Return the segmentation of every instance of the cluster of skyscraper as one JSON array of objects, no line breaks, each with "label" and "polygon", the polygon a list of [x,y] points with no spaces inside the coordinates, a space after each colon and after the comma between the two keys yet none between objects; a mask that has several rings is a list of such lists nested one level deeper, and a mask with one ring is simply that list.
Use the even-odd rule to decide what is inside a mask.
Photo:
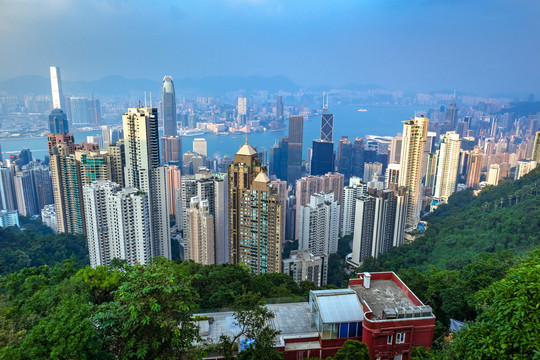
[{"label": "cluster of skyscraper", "polygon": [[[323,99],[319,139],[314,139],[305,162],[303,156],[304,117],[289,111],[289,134],[270,149],[269,168],[265,166],[266,152],[246,142],[232,158],[225,156],[219,163],[208,157],[205,138],[194,138],[192,151],[183,152],[177,125],[177,110],[174,84],[170,75],[163,78],[161,110],[164,136],[158,136],[158,109],[144,106],[129,109],[122,117],[123,131],[105,127],[102,136],[89,137],[87,142],[76,144],[69,128],[58,67],[51,67],[51,84],[54,109],[49,117],[48,162],[35,162],[27,149],[12,157],[0,169],[0,224],[18,224],[12,214],[41,215],[42,220],[56,231],[86,234],[91,266],[107,265],[115,258],[143,264],[154,256],[178,257],[204,264],[244,263],[255,273],[285,272],[298,281],[309,280],[320,286],[327,282],[329,257],[337,252],[339,237],[352,236],[352,252],[347,259],[350,266],[358,266],[368,257],[380,254],[413,239],[423,214],[445,203],[454,192],[467,187],[478,188],[484,184],[497,185],[500,178],[519,178],[535,167],[540,158],[540,135],[532,118],[529,124],[505,137],[501,124],[510,127],[508,119],[493,117],[475,122],[467,114],[458,122],[458,109],[453,99],[444,114],[444,119],[432,123],[423,115],[403,122],[403,132],[394,137],[368,136],[351,140],[345,135],[339,139],[336,156],[333,139],[334,117]],[[246,98],[239,97],[235,126],[245,126],[250,113]],[[275,108],[275,127],[284,122],[285,114],[282,97],[278,95]],[[288,259],[281,259],[285,242],[298,240],[298,249],[293,251]]]}]

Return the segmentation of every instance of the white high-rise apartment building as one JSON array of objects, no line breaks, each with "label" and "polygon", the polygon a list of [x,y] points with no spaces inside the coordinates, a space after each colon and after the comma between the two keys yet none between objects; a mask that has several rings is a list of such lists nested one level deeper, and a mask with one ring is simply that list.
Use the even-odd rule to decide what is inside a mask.
[{"label": "white high-rise apartment building", "polygon": [[500,176],[500,165],[498,164],[491,164],[489,169],[487,183],[490,185],[497,186]]},{"label": "white high-rise apartment building", "polygon": [[50,69],[51,88],[52,92],[53,106],[54,109],[60,109],[65,110],[65,103],[64,105],[65,100],[63,94],[61,80],[60,71],[59,67],[51,66]]},{"label": "white high-rise apartment building", "polygon": [[399,178],[399,173],[400,165],[395,163],[393,164],[389,164],[386,170],[385,175],[385,188],[390,188],[393,186],[397,187],[398,186]]},{"label": "white high-rise apartment building", "polygon": [[194,176],[183,176],[181,184],[181,206],[183,223],[179,223],[178,227],[183,226],[185,234],[187,230],[188,212],[191,206],[191,198],[196,197],[201,201],[208,201],[208,212],[213,216],[214,226],[214,234],[213,239],[215,243],[213,248],[215,252],[214,258],[216,264],[228,263],[227,236],[228,236],[227,223],[227,183],[221,175],[208,176],[206,173]]},{"label": "white high-rise apartment building", "polygon": [[121,189],[118,184],[105,180],[98,180],[91,184],[83,186],[83,193],[85,212],[85,219],[90,260],[90,265],[94,267],[102,265],[109,265],[113,258],[126,260],[129,265],[146,264],[152,256],[152,244],[150,230],[149,201],[147,195],[134,188],[127,188]]},{"label": "white high-rise apartment building", "polygon": [[457,184],[457,175],[459,167],[461,141],[458,134],[453,131],[449,131],[442,137],[438,151],[436,175],[435,176],[435,185],[433,193],[434,198],[447,202],[449,197],[455,192]]},{"label": "white high-rise apartment building", "polygon": [[206,139],[202,138],[195,138],[193,141],[193,152],[206,156],[207,156],[207,143]]},{"label": "white high-rise apartment building", "polygon": [[402,245],[404,239],[406,202],[407,200],[406,191],[403,187],[395,190],[381,190],[369,189],[368,193],[360,195],[356,200],[356,207],[354,229],[352,259],[348,262],[355,266],[359,266],[365,258],[371,256],[375,257],[393,247]]},{"label": "white high-rise apartment building", "polygon": [[309,249],[315,255],[329,255],[337,252],[338,244],[340,206],[334,198],[333,192],[313,194],[308,205],[300,207],[299,250]]},{"label": "white high-rise apartment building", "polygon": [[124,143],[126,164],[125,169],[125,177],[126,187],[135,188],[148,195],[149,209],[151,246],[151,257],[162,256],[171,259],[171,253],[168,196],[167,170],[166,166],[160,166],[160,158],[157,108],[141,107],[139,108],[130,108],[127,113],[123,115]]},{"label": "white high-rise apartment building", "polygon": [[343,205],[342,203],[343,210],[342,212],[343,214],[341,236],[352,235],[354,231],[354,227],[356,204],[356,199],[361,195],[367,193],[367,184],[361,182],[359,177],[352,177],[350,180],[350,185],[344,188]]},{"label": "white high-rise apartment building", "polygon": [[537,162],[533,160],[528,161],[526,160],[522,160],[517,162],[515,173],[515,180],[519,179],[530,172],[531,171],[536,168],[537,164]]},{"label": "white high-rise apartment building", "polygon": [[422,165],[425,145],[427,137],[429,119],[421,116],[404,122],[400,160],[399,181],[398,185],[404,187],[408,190],[408,195],[406,223],[407,227],[416,227],[420,219],[420,214],[422,202],[421,179],[422,181]]},{"label": "white high-rise apartment building", "polygon": [[12,211],[17,209],[17,204],[14,191],[13,182],[12,176],[9,168],[5,167],[0,167],[0,210]]},{"label": "white high-rise apartment building", "polygon": [[238,114],[239,116],[246,115],[247,115],[247,98],[243,97],[239,97],[238,100],[238,104],[237,108]]},{"label": "white high-rise apartment building", "polygon": [[[303,177],[296,181],[296,214],[295,239],[299,239],[299,226],[300,216],[299,211],[301,207],[307,205],[310,201],[312,195],[318,193],[324,193],[332,191],[335,199],[340,206],[343,202],[344,175],[336,172],[330,172],[322,176],[311,176]],[[342,215],[340,213],[340,221]]]},{"label": "white high-rise apartment building", "polygon": [[184,231],[184,260],[191,260],[204,265],[215,264],[214,235],[214,218],[210,213],[208,200],[201,200],[197,197],[193,197],[190,202],[190,207],[186,213],[186,228]]}]

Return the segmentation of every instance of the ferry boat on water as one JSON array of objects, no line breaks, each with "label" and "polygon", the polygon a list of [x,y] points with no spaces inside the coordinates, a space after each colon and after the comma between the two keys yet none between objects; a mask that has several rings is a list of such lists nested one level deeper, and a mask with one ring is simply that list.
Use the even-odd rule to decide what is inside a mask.
[{"label": "ferry boat on water", "polygon": [[364,108],[360,108],[362,109],[359,109],[356,111],[361,112],[367,112],[368,110]]}]

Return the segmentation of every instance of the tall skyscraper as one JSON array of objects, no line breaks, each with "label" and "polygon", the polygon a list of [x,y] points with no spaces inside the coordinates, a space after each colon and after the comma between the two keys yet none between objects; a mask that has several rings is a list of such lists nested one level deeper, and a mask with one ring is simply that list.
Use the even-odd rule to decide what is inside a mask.
[{"label": "tall skyscraper", "polygon": [[247,98],[243,97],[239,97],[238,100],[237,111],[239,116],[243,116],[247,115]]},{"label": "tall skyscraper", "polygon": [[356,137],[353,143],[353,148],[351,176],[363,178],[364,174],[364,164],[365,158],[364,143],[362,138]]},{"label": "tall skyscraper", "polygon": [[351,174],[352,165],[353,147],[352,143],[347,136],[342,136],[339,141],[338,149],[337,172],[341,173],[345,176],[345,181],[348,182],[350,178]]},{"label": "tall skyscraper", "polygon": [[288,144],[289,140],[287,136],[283,138],[279,139],[278,144],[271,147],[270,150],[270,173],[276,176],[278,179],[285,180],[287,179],[288,153]]},{"label": "tall skyscraper", "polygon": [[205,138],[195,138],[193,141],[193,152],[206,156],[208,156],[207,153],[207,142]]},{"label": "tall skyscraper", "polygon": [[17,172],[16,176],[13,177],[18,210],[20,215],[29,216],[35,215],[39,214],[40,209],[38,209],[37,199],[33,182],[33,179],[30,173],[27,169]]},{"label": "tall skyscraper", "polygon": [[369,189],[368,194],[362,194],[356,199],[356,203],[353,244],[353,249],[351,263],[357,267],[367,257],[371,256],[376,257],[380,254],[387,251],[392,247],[403,245],[404,236],[406,213],[407,192],[405,188],[399,188],[394,191],[390,190],[381,190]]},{"label": "tall skyscraper", "polygon": [[283,122],[284,116],[284,108],[283,104],[282,97],[281,95],[278,95],[276,101],[276,120],[279,122]]},{"label": "tall skyscraper", "polygon": [[115,145],[108,145],[107,151],[111,168],[111,180],[116,183],[123,187],[125,186],[125,178],[124,174],[125,166],[125,153],[124,140],[123,139],[116,141]]},{"label": "tall skyscraper", "polygon": [[406,188],[408,192],[407,211],[406,221],[407,227],[416,227],[420,219],[420,215],[422,202],[421,181],[422,164],[425,144],[426,143],[429,119],[421,116],[404,122],[404,126],[402,138],[402,146],[400,158],[399,185]]},{"label": "tall skyscraper", "polygon": [[499,181],[500,175],[500,165],[498,164],[491,164],[490,167],[487,180],[487,183],[494,186],[497,186]]},{"label": "tall skyscraper", "polygon": [[[177,190],[181,190],[181,172],[179,167],[175,165],[170,165],[167,170],[168,176],[168,201],[169,205],[170,215],[177,215],[176,202],[177,204],[177,193],[180,194]],[[179,229],[181,229],[181,225],[177,224]]]},{"label": "tall skyscraper", "polygon": [[455,94],[452,100],[452,101],[448,106],[446,110],[445,117],[445,122],[450,125],[451,129],[455,130],[457,126],[457,106],[455,100]]},{"label": "tall skyscraper", "polygon": [[136,188],[148,195],[152,251],[152,256],[162,256],[171,259],[169,213],[167,194],[168,190],[167,181],[167,168],[160,165],[159,139],[157,108],[139,107],[141,108],[131,108],[123,116],[123,121],[126,161],[125,174],[127,188]]},{"label": "tall skyscraper", "polygon": [[162,160],[162,164],[173,164],[178,166],[182,166],[182,155],[183,157],[182,148],[182,138],[178,136],[170,137],[165,136],[161,138]]},{"label": "tall skyscraper", "polygon": [[162,108],[163,124],[164,128],[163,135],[166,137],[173,137],[178,136],[177,132],[176,111],[176,107],[175,90],[173,80],[171,76],[165,76],[162,83]]},{"label": "tall skyscraper", "polygon": [[479,185],[482,166],[483,159],[483,155],[478,148],[474,148],[476,149],[472,150],[469,156],[469,162],[467,166],[467,177],[466,186],[469,188],[478,188]]},{"label": "tall skyscraper", "polygon": [[46,206],[50,204],[54,204],[54,200],[52,186],[50,171],[48,167],[46,166],[35,163],[32,163],[28,170],[32,177],[33,185],[35,189],[36,199],[38,212]]},{"label": "tall skyscraper", "polygon": [[65,110],[65,101],[62,89],[62,85],[61,80],[60,71],[59,67],[51,66],[50,69],[51,88],[52,92],[53,105],[53,109],[60,109]]},{"label": "tall skyscraper", "polygon": [[197,197],[192,197],[190,203],[190,207],[186,213],[186,227],[184,230],[185,237],[184,242],[184,260],[191,260],[204,265],[215,264],[214,219],[209,210],[209,204],[208,200],[201,200]]},{"label": "tall skyscraper", "polygon": [[322,112],[321,117],[321,132],[320,139],[324,141],[333,142],[333,133],[334,115],[325,107]]},{"label": "tall skyscraper", "polygon": [[288,163],[287,176],[287,182],[291,183],[295,183],[301,176],[302,160],[302,151],[303,129],[303,116],[291,116],[289,119]]},{"label": "tall skyscraper", "polygon": [[461,141],[458,134],[453,131],[448,131],[442,138],[438,152],[437,161],[437,168],[435,178],[435,187],[433,193],[433,198],[447,202],[449,197],[456,191],[457,181],[457,176],[459,165]]},{"label": "tall skyscraper", "polygon": [[62,109],[58,109],[54,108],[49,116],[49,133],[55,134],[62,133],[66,134],[70,132],[69,131],[68,123],[66,114],[64,113]]},{"label": "tall skyscraper", "polygon": [[85,232],[82,203],[82,187],[80,173],[80,165],[76,160],[73,153],[69,153],[69,144],[64,143],[60,143],[55,145],[53,152],[50,156],[50,162],[53,188],[54,200],[58,224],[58,232],[81,233]]},{"label": "tall skyscraper", "polygon": [[5,167],[0,167],[0,210],[13,211],[17,209],[17,204],[13,185],[13,181],[11,173],[9,168]]},{"label": "tall skyscraper", "polygon": [[317,139],[313,140],[313,150],[311,164],[311,175],[322,175],[334,171],[334,155],[333,142]]},{"label": "tall skyscraper", "polygon": [[54,199],[59,232],[82,233],[86,232],[82,191],[82,186],[91,183],[96,180],[110,180],[111,176],[110,166],[107,155],[97,152],[97,144],[73,144],[73,134],[49,134],[49,148],[51,175]]},{"label": "tall skyscraper", "polygon": [[256,151],[246,142],[235,155],[233,164],[229,167],[228,174],[229,202],[228,200],[229,262],[234,263],[244,262],[255,274],[280,272],[281,264],[281,247],[282,241],[280,229],[284,223],[278,189],[272,186],[268,177],[262,168]]},{"label": "tall skyscraper", "polygon": [[189,234],[187,230],[188,214],[191,204],[191,199],[196,197],[201,201],[208,201],[208,213],[213,217],[213,222],[214,234],[212,238],[214,242],[212,248],[214,252],[213,258],[216,264],[228,263],[227,242],[227,183],[224,179],[222,174],[218,174],[212,175],[208,173],[201,173],[193,176],[183,176],[181,183],[181,203],[180,208],[182,216],[182,222],[177,226],[184,229],[185,242],[189,242]]},{"label": "tall skyscraper", "polygon": [[90,261],[92,267],[103,265],[108,266],[113,258],[126,260],[129,265],[142,264],[147,264],[152,256],[152,249],[148,195],[134,188],[121,188],[118,184],[103,180],[99,180],[83,187],[85,221]]},{"label": "tall skyscraper", "polygon": [[355,217],[356,207],[356,200],[359,196],[367,193],[368,189],[367,184],[361,182],[361,179],[357,177],[351,177],[349,185],[345,187],[343,192],[344,194],[342,206],[342,211],[343,215],[341,229],[341,236],[353,235],[354,230]]},{"label": "tall skyscraper", "polygon": [[[300,251],[309,249],[311,253],[315,255],[324,256],[326,260],[330,254],[336,253],[338,249],[339,228],[340,206],[334,199],[334,194],[331,192],[311,195],[310,202],[305,206],[301,206],[299,210],[299,249]],[[323,283],[326,283],[327,273],[328,266],[324,266],[323,275]]]},{"label": "tall skyscraper", "polygon": [[90,106],[89,102],[87,98],[75,97],[70,97],[70,104],[71,120],[72,124],[81,125],[90,125],[91,123],[90,110]]},{"label": "tall skyscraper", "polygon": [[[332,172],[334,173],[328,173],[323,176],[313,176],[303,177],[296,182],[296,216],[295,239],[299,239],[299,218],[300,214],[299,211],[302,206],[306,206],[309,202],[313,194],[320,193],[325,193],[332,192],[334,196],[334,200],[339,204],[343,204],[343,198],[344,178],[343,174]],[[342,214],[340,214],[340,222],[341,218]]]},{"label": "tall skyscraper", "polygon": [[389,159],[388,163],[391,164],[398,164],[400,163],[400,159],[402,144],[402,138],[401,134],[398,134],[398,135],[392,138],[392,142],[391,142]]},{"label": "tall skyscraper", "polygon": [[91,124],[98,125],[99,125],[102,119],[101,107],[100,102],[98,99],[94,99],[92,94],[92,98],[93,99],[89,100],[89,110],[90,120]]}]

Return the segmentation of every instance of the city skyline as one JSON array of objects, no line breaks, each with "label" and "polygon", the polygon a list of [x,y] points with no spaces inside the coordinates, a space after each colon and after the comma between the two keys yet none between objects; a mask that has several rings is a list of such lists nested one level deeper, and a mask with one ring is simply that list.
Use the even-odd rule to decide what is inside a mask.
[{"label": "city skyline", "polygon": [[[489,2],[439,2],[427,5],[422,1],[399,2],[351,1],[328,3],[320,1],[290,4],[282,2],[234,0],[214,3],[210,6],[194,3],[177,4],[167,1],[151,7],[143,5],[133,6],[123,2],[77,2],[67,1],[47,1],[38,17],[32,10],[34,1],[4,3],[0,18],[3,31],[11,36],[0,39],[0,44],[11,56],[6,58],[0,73],[1,80],[21,75],[40,74],[53,63],[62,68],[64,80],[94,80],[110,75],[117,75],[133,78],[161,79],[164,71],[176,79],[228,75],[261,75],[265,76],[284,75],[301,86],[326,85],[340,87],[350,83],[373,84],[395,90],[423,90],[452,89],[481,93],[518,92],[525,94],[539,92],[540,74],[535,65],[540,57],[540,49],[518,39],[535,38],[540,32],[540,25],[534,16],[540,9],[540,3],[528,1],[516,2],[504,0]],[[169,46],[156,48],[154,57],[143,61],[125,57],[124,49],[141,45],[159,35]],[[276,54],[292,51],[300,42],[303,49],[302,61],[291,61]],[[149,30],[134,26],[127,20],[142,14],[155,25]],[[218,62],[213,61],[217,55],[227,54]],[[421,60],[420,54],[429,54],[428,60]],[[63,34],[53,40],[50,34]],[[318,56],[322,50],[326,56]]]}]

